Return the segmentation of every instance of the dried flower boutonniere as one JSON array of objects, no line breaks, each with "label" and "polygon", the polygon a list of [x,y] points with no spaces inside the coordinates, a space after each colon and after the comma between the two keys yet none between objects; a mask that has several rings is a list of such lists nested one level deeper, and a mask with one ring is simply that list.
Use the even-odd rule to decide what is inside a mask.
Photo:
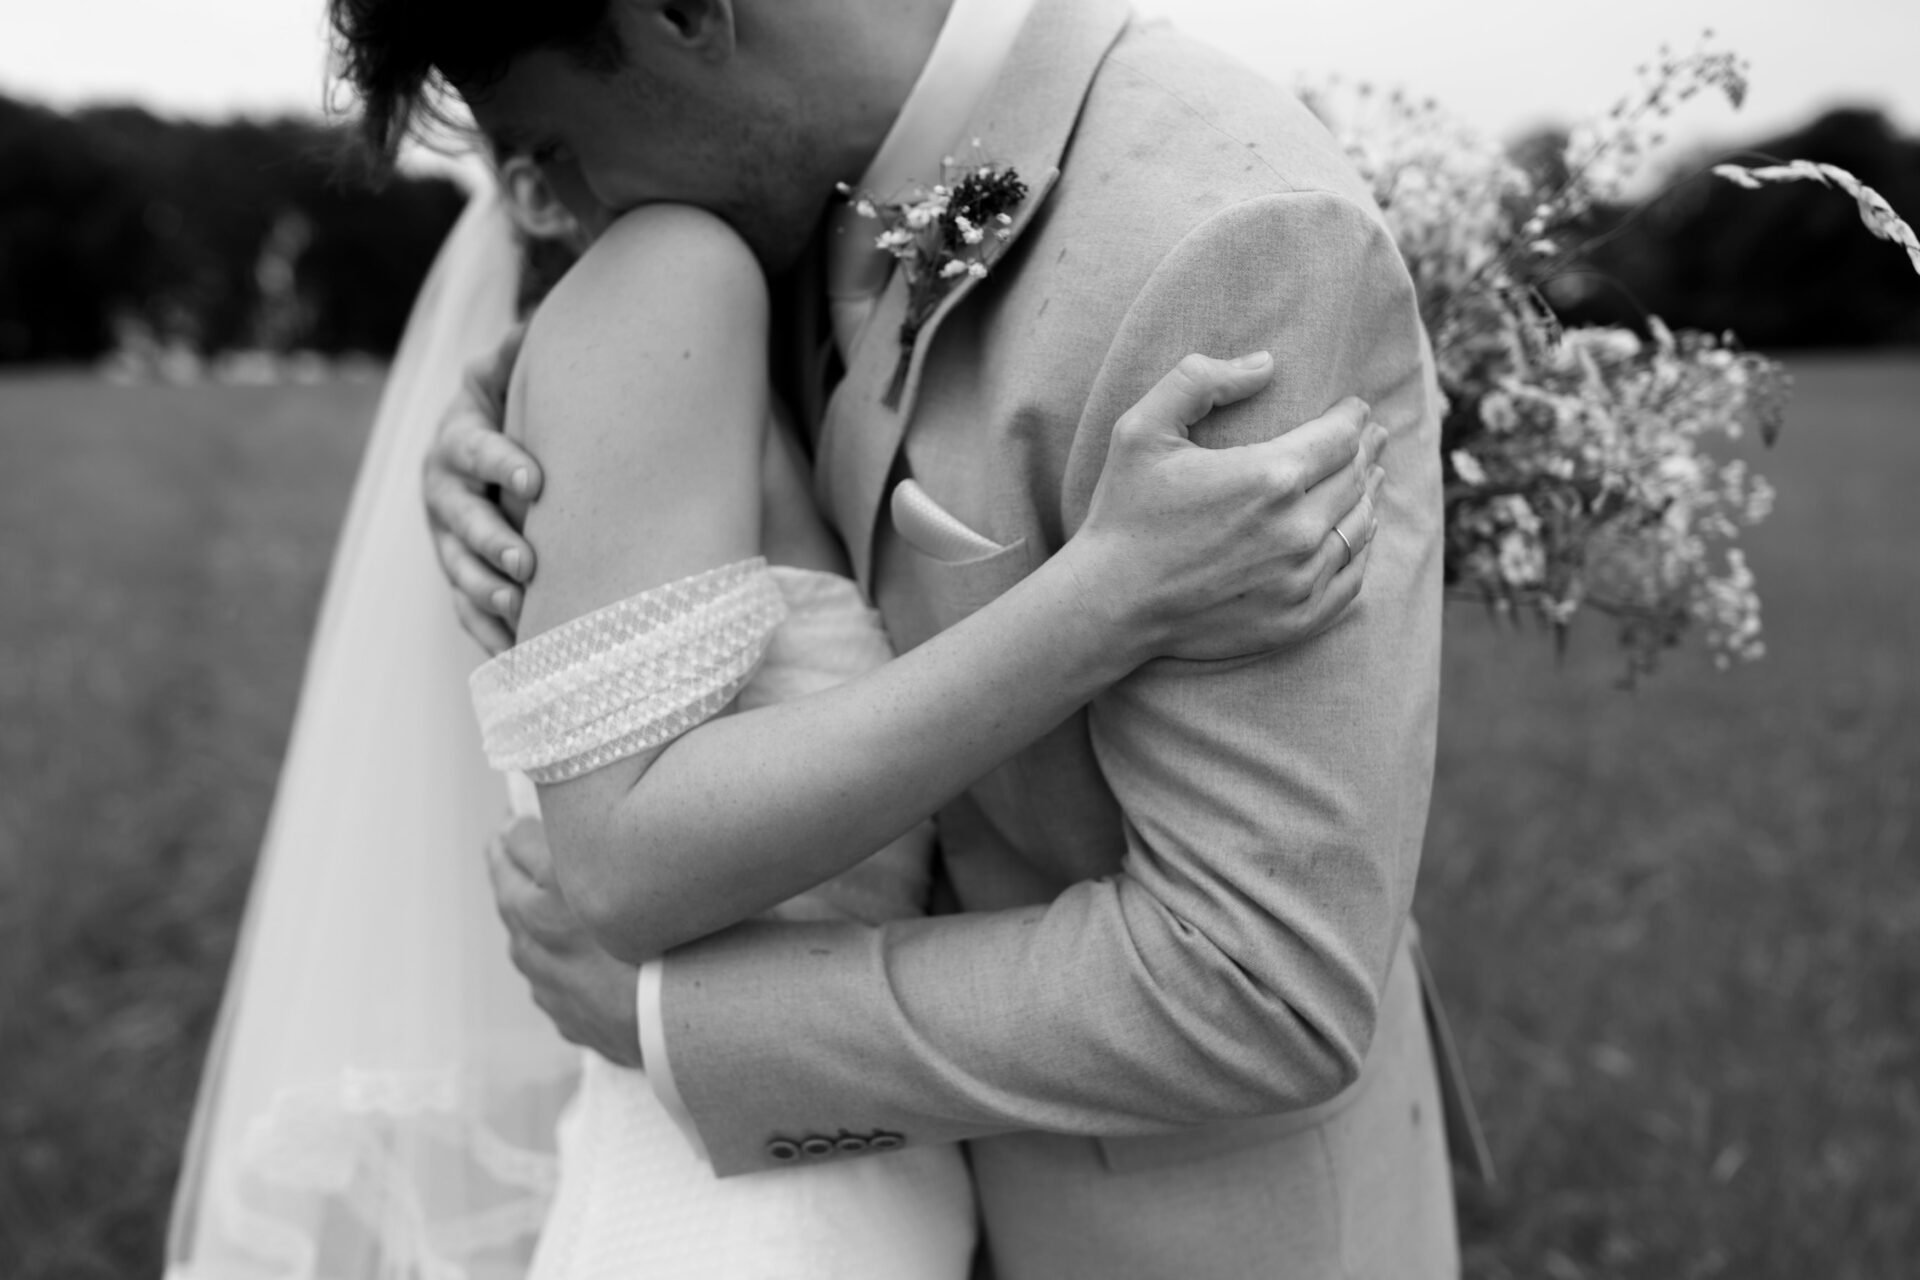
[{"label": "dried flower boutonniere", "polygon": [[900,359],[884,402],[891,408],[898,408],[918,334],[948,293],[964,278],[985,278],[994,259],[1012,233],[1012,212],[1027,197],[1028,189],[1012,167],[985,163],[959,164],[951,156],[943,161],[942,181],[929,189],[915,188],[909,197],[884,201],[841,184],[840,191],[860,216],[877,220],[883,227],[874,244],[900,261],[909,289],[906,316],[899,331]]}]

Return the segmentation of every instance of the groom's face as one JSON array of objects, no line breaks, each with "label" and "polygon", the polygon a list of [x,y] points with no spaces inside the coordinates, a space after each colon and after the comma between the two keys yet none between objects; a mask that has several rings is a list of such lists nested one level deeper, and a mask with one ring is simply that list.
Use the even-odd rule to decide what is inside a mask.
[{"label": "groom's face", "polygon": [[517,57],[503,77],[467,98],[477,121],[491,139],[557,170],[571,169],[596,203],[615,213],[658,201],[702,206],[728,221],[754,249],[769,272],[783,271],[799,254],[832,191],[822,190],[798,119],[723,78],[654,73],[632,62],[611,73],[590,70],[562,51],[538,50]]}]

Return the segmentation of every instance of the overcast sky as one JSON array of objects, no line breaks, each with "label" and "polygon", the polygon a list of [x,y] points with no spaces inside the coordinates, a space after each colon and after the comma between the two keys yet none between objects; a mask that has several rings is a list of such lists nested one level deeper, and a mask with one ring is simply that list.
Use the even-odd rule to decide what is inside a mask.
[{"label": "overcast sky", "polygon": [[[1701,104],[1677,131],[1680,136],[1736,137],[1799,121],[1825,105],[1847,101],[1882,106],[1909,132],[1920,133],[1920,0],[1615,0],[1599,5],[1500,0],[1136,0],[1141,10],[1166,16],[1284,79],[1338,73],[1435,96],[1477,125],[1503,135],[1544,119],[1570,120],[1603,109],[1633,83],[1632,69],[1666,42],[1689,49],[1709,25],[1753,63],[1754,94],[1739,117]],[[136,100],[163,111],[196,114],[318,110],[323,94],[323,0],[0,0],[0,91],[64,105],[99,99]]]}]

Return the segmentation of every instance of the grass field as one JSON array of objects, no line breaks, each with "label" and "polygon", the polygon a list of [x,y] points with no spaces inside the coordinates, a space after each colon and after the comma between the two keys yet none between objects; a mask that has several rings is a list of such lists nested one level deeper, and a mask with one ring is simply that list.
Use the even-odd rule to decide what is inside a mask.
[{"label": "grass field", "polygon": [[[1770,659],[1725,676],[1684,654],[1636,694],[1619,693],[1610,638],[1588,628],[1558,666],[1542,638],[1499,631],[1468,607],[1450,616],[1442,755],[1419,912],[1458,1025],[1504,1181],[1462,1196],[1471,1277],[1901,1278],[1920,1274],[1920,502],[1920,361],[1805,362],[1789,437],[1760,463],[1783,490],[1776,517],[1749,544],[1769,610]],[[370,388],[128,389],[52,375],[0,381],[0,1179],[0,1278],[155,1276],[177,1149],[271,790],[327,557],[375,393]]]}]

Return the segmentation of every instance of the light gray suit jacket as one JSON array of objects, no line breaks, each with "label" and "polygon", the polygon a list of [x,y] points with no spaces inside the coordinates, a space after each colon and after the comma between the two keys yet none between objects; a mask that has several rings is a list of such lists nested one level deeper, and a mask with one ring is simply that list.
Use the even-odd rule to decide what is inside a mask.
[{"label": "light gray suit jacket", "polygon": [[[1436,725],[1441,606],[1437,394],[1408,276],[1367,192],[1310,113],[1267,81],[1163,27],[1137,25],[1119,0],[1040,0],[997,88],[963,134],[1032,185],[1005,255],[987,279],[958,286],[919,336],[899,407],[887,407],[906,295],[897,275],[853,350],[818,437],[818,492],[902,649],[991,601],[1063,544],[1084,517],[1114,421],[1185,354],[1274,351],[1275,385],[1195,430],[1206,445],[1272,437],[1358,393],[1391,430],[1380,529],[1362,599],[1325,634],[1276,655],[1224,663],[1153,662],[972,789],[937,818],[946,870],[962,913],[882,926],[749,924],[672,953],[664,965],[662,1014],[677,1087],[722,1175],[908,1143],[969,1141],[996,1271],[1003,1277],[1453,1275],[1458,1264],[1434,1070],[1409,957],[1408,916],[1428,807]],[[970,557],[894,522],[887,495],[906,474],[985,543]]]}]

